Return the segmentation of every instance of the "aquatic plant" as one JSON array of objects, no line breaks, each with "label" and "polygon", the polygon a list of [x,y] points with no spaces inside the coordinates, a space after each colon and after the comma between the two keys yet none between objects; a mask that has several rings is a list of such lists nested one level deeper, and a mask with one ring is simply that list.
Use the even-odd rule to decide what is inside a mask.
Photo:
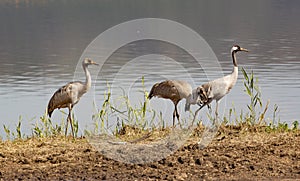
[{"label": "aquatic plant", "polygon": [[[117,100],[112,100],[111,93],[111,86],[107,83],[107,90],[104,94],[104,101],[100,109],[94,108],[96,113],[92,117],[94,121],[95,128],[93,134],[104,133],[108,133],[112,130],[116,135],[120,129],[126,125],[130,125],[141,128],[142,130],[150,127],[154,127],[153,121],[156,115],[155,111],[149,107],[148,93],[145,88],[145,84],[144,77],[142,77],[141,80],[142,89],[140,91],[143,95],[143,100],[137,105],[132,105],[128,97],[122,88],[123,95],[115,99]],[[116,124],[113,130],[109,124],[111,118],[116,118]],[[152,115],[150,120],[146,120],[146,114],[148,112]],[[92,134],[88,131],[84,132],[88,134]]]},{"label": "aquatic plant", "polygon": [[[163,119],[162,112],[157,113],[149,106],[148,93],[145,87],[145,80],[142,76],[141,81],[142,88],[140,91],[143,95],[143,99],[138,105],[132,105],[128,97],[123,89],[123,95],[115,99],[115,101],[112,99],[111,88],[109,84],[107,84],[107,89],[103,96],[103,103],[99,109],[94,105],[94,110],[95,112],[92,117],[94,126],[93,131],[84,129],[84,135],[97,134],[112,134],[116,136],[129,127],[134,128],[135,132],[143,133],[150,131],[166,130],[166,120]],[[231,107],[228,111],[228,115],[223,117],[223,121],[222,125],[233,125],[240,126],[242,130],[250,130],[247,128],[259,128],[264,127],[266,132],[271,132],[278,131],[282,132],[287,131],[294,131],[299,129],[299,121],[294,121],[290,128],[287,123],[280,121],[278,105],[274,104],[273,114],[272,118],[265,118],[266,113],[269,108],[270,100],[264,105],[261,92],[258,83],[258,78],[256,78],[253,71],[249,73],[243,67],[242,69],[244,80],[244,91],[249,98],[249,104],[247,104],[247,110],[242,110],[238,115],[236,107],[233,102]],[[64,118],[67,114],[62,111],[63,115],[60,123],[53,123],[48,117],[46,111],[45,111],[44,115],[37,119],[31,130],[32,134],[32,137],[42,138],[62,136],[65,128]],[[25,134],[21,132],[22,120],[21,115],[15,128],[16,129],[11,129],[7,126],[3,125],[4,131],[8,140],[15,139],[21,139],[25,138]],[[73,121],[75,138],[78,136],[78,122],[76,119],[72,119]],[[116,118],[115,125],[111,124],[111,118]],[[207,116],[209,120],[213,120],[210,112]],[[159,121],[158,125],[153,122],[156,117]],[[190,116],[191,120],[194,116]]]}]

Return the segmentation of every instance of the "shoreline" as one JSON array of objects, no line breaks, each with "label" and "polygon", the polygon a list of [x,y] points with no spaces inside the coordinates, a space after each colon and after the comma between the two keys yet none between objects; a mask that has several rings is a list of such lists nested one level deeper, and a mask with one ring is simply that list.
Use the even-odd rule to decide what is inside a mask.
[{"label": "shoreline", "polygon": [[0,142],[0,180],[12,179],[59,180],[127,180],[160,180],[164,179],[169,180],[212,180],[216,179],[220,180],[237,180],[244,179],[248,180],[259,179],[300,179],[300,130],[281,132],[280,131],[268,133],[264,131],[254,130],[242,131],[232,127],[225,127],[218,132],[211,143],[203,149],[196,149],[196,136],[200,129],[195,131],[194,136],[190,137],[187,142],[176,151],[162,160],[144,164],[129,164],[120,162],[107,158],[91,146],[85,138],[76,138],[76,139],[60,137],[48,138],[30,138],[25,140],[5,141]]}]

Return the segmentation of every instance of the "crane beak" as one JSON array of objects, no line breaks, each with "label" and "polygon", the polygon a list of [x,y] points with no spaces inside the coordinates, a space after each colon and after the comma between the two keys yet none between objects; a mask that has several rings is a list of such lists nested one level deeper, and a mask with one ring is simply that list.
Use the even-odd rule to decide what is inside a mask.
[{"label": "crane beak", "polygon": [[240,48],[241,51],[250,52],[248,50],[244,48]]},{"label": "crane beak", "polygon": [[93,61],[90,63],[93,65],[99,65],[99,64]]}]

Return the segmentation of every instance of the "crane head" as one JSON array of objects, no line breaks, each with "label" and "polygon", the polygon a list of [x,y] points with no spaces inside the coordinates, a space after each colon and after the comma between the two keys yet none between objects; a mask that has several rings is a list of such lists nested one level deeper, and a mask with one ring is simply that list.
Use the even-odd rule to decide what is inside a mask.
[{"label": "crane head", "polygon": [[238,45],[234,45],[231,50],[231,52],[235,52],[242,51],[249,52],[247,49],[243,48]]},{"label": "crane head", "polygon": [[85,58],[82,63],[82,64],[86,66],[91,65],[100,65],[98,64],[89,58]]},{"label": "crane head", "polygon": [[208,91],[204,88],[206,87],[201,86],[197,87],[196,92],[196,93],[198,97],[197,104],[201,105],[206,104],[209,102],[208,93]]}]

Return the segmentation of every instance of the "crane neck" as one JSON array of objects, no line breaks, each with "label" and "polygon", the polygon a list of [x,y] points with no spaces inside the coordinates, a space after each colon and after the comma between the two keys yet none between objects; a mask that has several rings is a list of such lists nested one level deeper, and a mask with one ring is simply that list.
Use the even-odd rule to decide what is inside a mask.
[{"label": "crane neck", "polygon": [[231,54],[232,54],[232,58],[234,67],[237,67],[236,52],[237,51],[232,51]]},{"label": "crane neck", "polygon": [[86,79],[85,84],[86,91],[88,91],[90,89],[91,85],[91,76],[89,71],[88,70],[88,65],[84,64],[82,64],[84,72],[85,72]]},{"label": "crane neck", "polygon": [[234,85],[237,79],[238,75],[238,69],[236,57],[236,51],[232,51],[231,53],[232,55],[233,65],[234,65],[233,70],[231,75],[232,77],[233,85]]}]

